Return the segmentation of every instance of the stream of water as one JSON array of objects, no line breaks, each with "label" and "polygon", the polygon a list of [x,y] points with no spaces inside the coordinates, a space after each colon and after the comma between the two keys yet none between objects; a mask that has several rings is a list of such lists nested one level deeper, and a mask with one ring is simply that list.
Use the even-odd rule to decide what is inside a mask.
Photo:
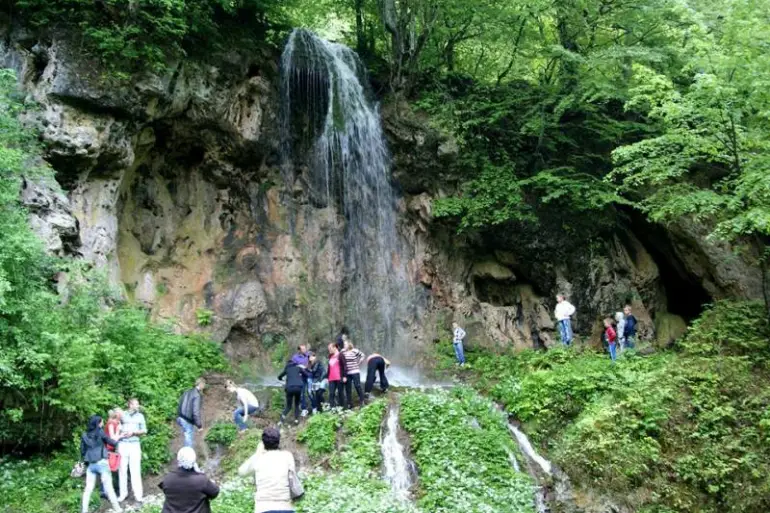
[{"label": "stream of water", "polygon": [[390,408],[387,419],[380,442],[381,450],[383,457],[384,478],[390,485],[394,494],[404,500],[409,500],[409,490],[413,484],[412,475],[412,469],[409,461],[405,455],[405,450],[398,437],[399,427],[399,412],[398,407],[394,406]]},{"label": "stream of water", "polygon": [[344,233],[340,236],[339,248],[344,266],[344,282],[329,300],[339,321],[349,326],[354,340],[365,341],[369,350],[377,349],[395,359],[409,355],[406,334],[398,334],[401,319],[407,318],[410,288],[401,255],[396,227],[396,195],[390,181],[390,159],[377,107],[370,98],[366,78],[366,71],[355,52],[345,46],[323,40],[307,30],[297,29],[291,33],[281,58],[282,133],[284,160],[284,176],[291,186],[295,180],[295,169],[306,170],[311,199],[322,206],[333,206],[344,218]]}]

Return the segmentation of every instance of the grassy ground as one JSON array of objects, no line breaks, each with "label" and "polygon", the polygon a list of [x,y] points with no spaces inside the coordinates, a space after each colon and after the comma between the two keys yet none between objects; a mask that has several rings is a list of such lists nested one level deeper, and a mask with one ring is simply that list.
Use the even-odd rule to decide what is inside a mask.
[{"label": "grassy ground", "polygon": [[[719,303],[690,328],[686,337],[672,350],[643,357],[632,353],[626,354],[613,366],[606,355],[588,351],[558,349],[546,352],[527,351],[516,355],[469,352],[470,368],[458,372],[463,378],[501,404],[524,424],[524,429],[549,457],[564,468],[578,486],[585,490],[601,490],[611,495],[616,502],[638,512],[770,512],[770,333],[762,306],[750,303]],[[443,359],[451,359],[451,348],[443,347]]]}]

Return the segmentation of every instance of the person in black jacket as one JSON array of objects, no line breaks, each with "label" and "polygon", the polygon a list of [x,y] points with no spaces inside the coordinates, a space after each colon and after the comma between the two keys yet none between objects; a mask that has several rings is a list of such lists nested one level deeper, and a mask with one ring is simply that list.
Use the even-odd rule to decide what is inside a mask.
[{"label": "person in black jacket", "polygon": [[193,447],[194,443],[194,430],[197,426],[198,431],[202,431],[202,418],[201,414],[202,394],[207,382],[202,378],[198,378],[195,387],[184,392],[180,400],[178,407],[178,411],[177,424],[182,428],[184,435],[184,447]]},{"label": "person in black jacket", "polygon": [[100,476],[103,488],[115,512],[121,511],[112,483],[112,477],[107,458],[108,451],[105,445],[116,446],[119,442],[110,438],[104,433],[102,417],[94,415],[89,419],[87,430],[81,437],[80,451],[82,461],[88,464],[86,475],[86,483],[82,498],[82,513],[88,513],[91,495],[95,487],[97,476]]},{"label": "person in black jacket", "polygon": [[325,391],[327,382],[325,381],[326,371],[323,365],[318,359],[315,353],[310,354],[308,371],[309,375],[308,382],[312,383],[311,398],[313,413],[317,413],[321,411],[324,400]]},{"label": "person in black jacket", "polygon": [[279,380],[286,378],[285,390],[286,400],[286,406],[281,416],[280,423],[283,423],[285,416],[290,412],[293,402],[294,406],[295,425],[299,423],[300,407],[300,402],[304,383],[303,376],[306,371],[299,366],[296,362],[289,360],[286,365],[283,371],[278,377]]},{"label": "person in black jacket", "polygon": [[177,454],[177,461],[178,469],[165,475],[159,485],[165,496],[162,513],[211,513],[210,501],[219,495],[219,487],[198,469],[196,462],[196,453],[191,447],[182,447]]},{"label": "person in black jacket", "polygon": [[632,313],[632,309],[631,305],[625,305],[624,310],[625,322],[624,331],[624,335],[626,343],[626,348],[632,349],[634,348],[637,332],[637,326],[638,322],[636,318]]}]

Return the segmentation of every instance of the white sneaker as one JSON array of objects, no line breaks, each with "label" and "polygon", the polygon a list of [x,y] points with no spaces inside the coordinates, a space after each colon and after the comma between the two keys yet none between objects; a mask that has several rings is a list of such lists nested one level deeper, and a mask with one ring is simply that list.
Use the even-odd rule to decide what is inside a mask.
[{"label": "white sneaker", "polygon": [[306,417],[308,414],[308,410],[302,410],[301,415],[302,417]]},{"label": "white sneaker", "polygon": [[314,415],[318,413],[318,411],[315,407],[312,411],[313,416]]}]

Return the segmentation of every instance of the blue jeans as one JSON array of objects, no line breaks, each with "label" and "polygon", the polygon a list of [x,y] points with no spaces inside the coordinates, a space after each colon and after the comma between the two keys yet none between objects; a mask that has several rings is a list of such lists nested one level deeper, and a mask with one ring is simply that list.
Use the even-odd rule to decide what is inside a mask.
[{"label": "blue jeans", "polygon": [[617,356],[617,343],[612,343],[614,344],[609,344],[609,348],[610,356],[613,363],[616,360]]},{"label": "blue jeans", "polygon": [[460,364],[464,364],[465,362],[464,350],[462,341],[458,342],[453,342],[453,346],[455,354],[457,359]]},{"label": "blue jeans", "polygon": [[566,319],[558,321],[558,326],[560,334],[562,344],[568,347],[571,343],[573,338],[573,334],[570,319]]},{"label": "blue jeans", "polygon": [[177,417],[176,421],[178,425],[182,428],[184,435],[184,447],[194,447],[194,434],[195,426],[184,418]]},{"label": "blue jeans", "polygon": [[[236,424],[241,431],[246,430],[248,426],[245,422],[244,415],[244,410],[242,406],[234,411],[233,417]],[[247,416],[256,414],[259,410],[259,408],[250,404],[248,407],[248,411],[245,415]]]},{"label": "blue jeans", "polygon": [[636,338],[636,334],[632,334],[634,335],[626,335],[626,348],[631,349],[635,348],[634,347],[635,339]]}]

